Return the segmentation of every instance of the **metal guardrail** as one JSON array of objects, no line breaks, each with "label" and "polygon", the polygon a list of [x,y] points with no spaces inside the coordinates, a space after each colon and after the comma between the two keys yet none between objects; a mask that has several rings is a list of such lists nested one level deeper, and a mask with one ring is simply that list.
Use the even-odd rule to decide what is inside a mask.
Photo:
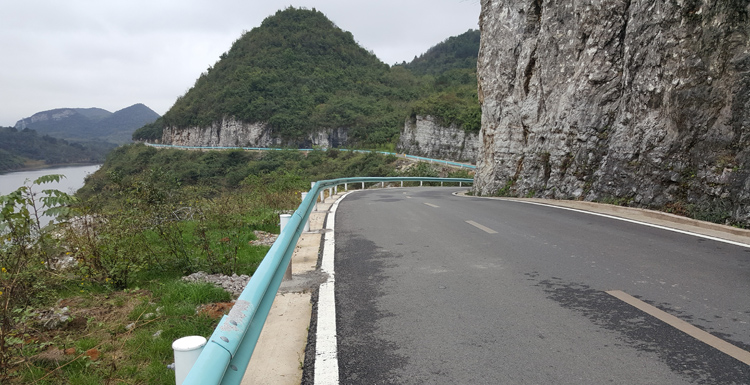
[{"label": "metal guardrail", "polygon": [[[392,155],[432,163],[443,164],[455,167],[465,168],[474,170],[477,167],[474,165],[444,160],[423,157],[412,155],[370,150],[361,150],[338,148],[336,150],[343,151],[365,153],[374,152],[385,155]],[[175,148],[201,150],[228,150],[237,149],[253,151],[275,151],[288,150],[284,148],[267,148],[249,147],[201,146],[187,146],[177,145],[155,144],[145,142],[145,145],[154,147]],[[313,151],[316,149],[294,149],[300,151]],[[328,149],[320,149],[324,151]]]},{"label": "metal guardrail", "polygon": [[456,183],[460,184],[473,183],[473,179],[457,178],[405,177],[360,177],[358,178],[344,178],[319,181],[315,183],[268,252],[228,314],[222,318],[183,383],[189,385],[240,384],[255,347],[299,238],[317,201],[319,193],[327,189],[335,188],[340,185],[359,183],[426,182]]}]

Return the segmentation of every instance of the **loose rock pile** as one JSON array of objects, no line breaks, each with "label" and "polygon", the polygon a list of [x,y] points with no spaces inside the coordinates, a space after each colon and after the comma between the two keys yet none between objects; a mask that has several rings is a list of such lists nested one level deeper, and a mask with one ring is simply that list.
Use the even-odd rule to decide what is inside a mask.
[{"label": "loose rock pile", "polygon": [[231,276],[220,274],[208,274],[204,272],[198,272],[182,278],[184,281],[193,282],[208,282],[224,289],[232,294],[233,298],[238,298],[251,278],[247,275],[239,275],[234,274]]},{"label": "loose rock pile", "polygon": [[278,235],[262,231],[256,230],[254,232],[256,240],[248,242],[253,245],[257,245],[272,246],[278,237]]}]

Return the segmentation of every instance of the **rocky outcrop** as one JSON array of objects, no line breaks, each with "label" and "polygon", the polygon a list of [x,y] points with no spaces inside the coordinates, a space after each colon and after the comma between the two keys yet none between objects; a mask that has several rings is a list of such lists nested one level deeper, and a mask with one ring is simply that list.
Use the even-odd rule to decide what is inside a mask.
[{"label": "rocky outcrop", "polygon": [[478,62],[479,96],[482,107],[482,126],[475,188],[482,194],[503,194],[606,201],[659,208],[714,220],[750,224],[750,38],[749,1],[687,0],[670,1],[654,0],[576,0],[560,2],[537,0],[482,0],[480,52]]},{"label": "rocky outcrop", "polygon": [[343,128],[335,129],[325,129],[309,134],[305,140],[287,140],[274,133],[270,126],[264,123],[247,123],[231,118],[226,118],[219,122],[216,122],[207,127],[196,127],[184,128],[166,127],[163,132],[162,143],[174,145],[220,147],[296,147],[301,148],[324,147],[340,147],[345,145],[348,138],[347,129]]},{"label": "rocky outcrop", "polygon": [[468,132],[455,125],[445,126],[441,124],[432,116],[417,116],[413,119],[406,119],[396,151],[430,158],[475,163],[477,158],[479,143],[478,132]]}]

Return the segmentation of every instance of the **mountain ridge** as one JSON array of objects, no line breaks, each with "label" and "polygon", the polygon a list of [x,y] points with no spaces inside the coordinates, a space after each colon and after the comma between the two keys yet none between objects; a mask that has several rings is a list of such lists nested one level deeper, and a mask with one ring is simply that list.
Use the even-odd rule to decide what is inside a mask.
[{"label": "mountain ridge", "polygon": [[130,141],[130,137],[136,129],[157,119],[159,115],[148,107],[141,103],[137,103],[128,107],[113,112],[100,108],[60,108],[38,112],[29,117],[18,120],[14,127],[18,130],[33,129],[41,135],[48,135],[52,137],[74,141],[89,140],[99,140],[121,144]]}]

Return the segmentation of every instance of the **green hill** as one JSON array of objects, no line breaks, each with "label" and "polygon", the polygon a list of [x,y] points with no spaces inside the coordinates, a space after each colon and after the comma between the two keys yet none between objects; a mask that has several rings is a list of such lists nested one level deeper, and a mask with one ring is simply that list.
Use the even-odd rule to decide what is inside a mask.
[{"label": "green hill", "polygon": [[[444,56],[440,66],[429,71],[413,70],[407,65],[390,67],[356,43],[352,34],[337,27],[319,11],[289,7],[264,20],[261,25],[240,37],[220,59],[197,79],[193,87],[176,101],[172,108],[159,120],[136,131],[133,135],[134,140],[156,140],[161,138],[164,127],[186,128],[193,127],[206,127],[226,117],[231,117],[248,123],[261,122],[270,124],[274,134],[291,143],[311,132],[326,128],[348,128],[350,146],[373,148],[395,143],[406,118],[417,111],[434,111],[447,122],[463,123],[472,119],[459,114],[430,106],[454,102],[457,97],[461,102],[452,109],[464,109],[472,96],[466,96],[466,84],[473,84],[473,93],[476,100],[476,52],[466,57],[463,36],[456,45],[450,38],[437,52]],[[478,129],[478,114],[476,123],[466,124],[467,129]],[[458,84],[465,86],[459,93],[453,87]],[[473,71],[465,69],[471,59]],[[452,92],[451,97],[443,97],[444,92]],[[449,53],[454,48],[462,51]],[[421,69],[423,64],[415,63]]]},{"label": "green hill", "polygon": [[25,129],[20,131],[13,127],[0,127],[0,173],[26,167],[38,167],[46,165],[55,165],[77,163],[94,163],[103,162],[107,153],[117,145],[103,142],[71,142],[46,135],[40,136],[35,130]]},{"label": "green hill", "polygon": [[113,113],[100,108],[63,108],[39,112],[30,117],[19,120],[14,127],[19,130],[32,129],[43,135],[48,135],[52,137],[74,141],[88,141],[95,140],[121,144],[131,141],[132,132],[144,125],[155,121],[159,116],[158,114],[143,104],[136,104]]},{"label": "green hill", "polygon": [[436,117],[446,125],[455,124],[468,131],[479,131],[481,124],[481,109],[477,95],[477,78],[476,71],[480,34],[479,30],[470,30],[465,33],[455,37],[451,37],[431,48],[427,52],[402,66],[432,85],[430,93],[413,103],[410,114],[413,119],[418,115],[431,115]]},{"label": "green hill", "polygon": [[160,121],[135,133],[135,139],[154,139],[160,137],[162,126],[186,127],[205,126],[229,116],[248,122],[268,122],[277,135],[286,138],[296,138],[320,128],[348,127],[351,139],[363,143],[388,142],[395,136],[408,108],[408,102],[416,96],[417,79],[405,71],[393,71],[372,54],[358,45],[351,34],[338,28],[319,11],[289,8],[266,19],[263,23],[238,39],[213,67],[199,77],[194,85],[184,96],[180,97]]},{"label": "green hill", "polygon": [[480,42],[480,31],[476,30],[470,30],[458,36],[451,37],[432,47],[426,52],[418,57],[415,57],[412,62],[401,64],[406,68],[418,75],[440,75],[455,69],[468,69],[476,72],[478,54]]}]

